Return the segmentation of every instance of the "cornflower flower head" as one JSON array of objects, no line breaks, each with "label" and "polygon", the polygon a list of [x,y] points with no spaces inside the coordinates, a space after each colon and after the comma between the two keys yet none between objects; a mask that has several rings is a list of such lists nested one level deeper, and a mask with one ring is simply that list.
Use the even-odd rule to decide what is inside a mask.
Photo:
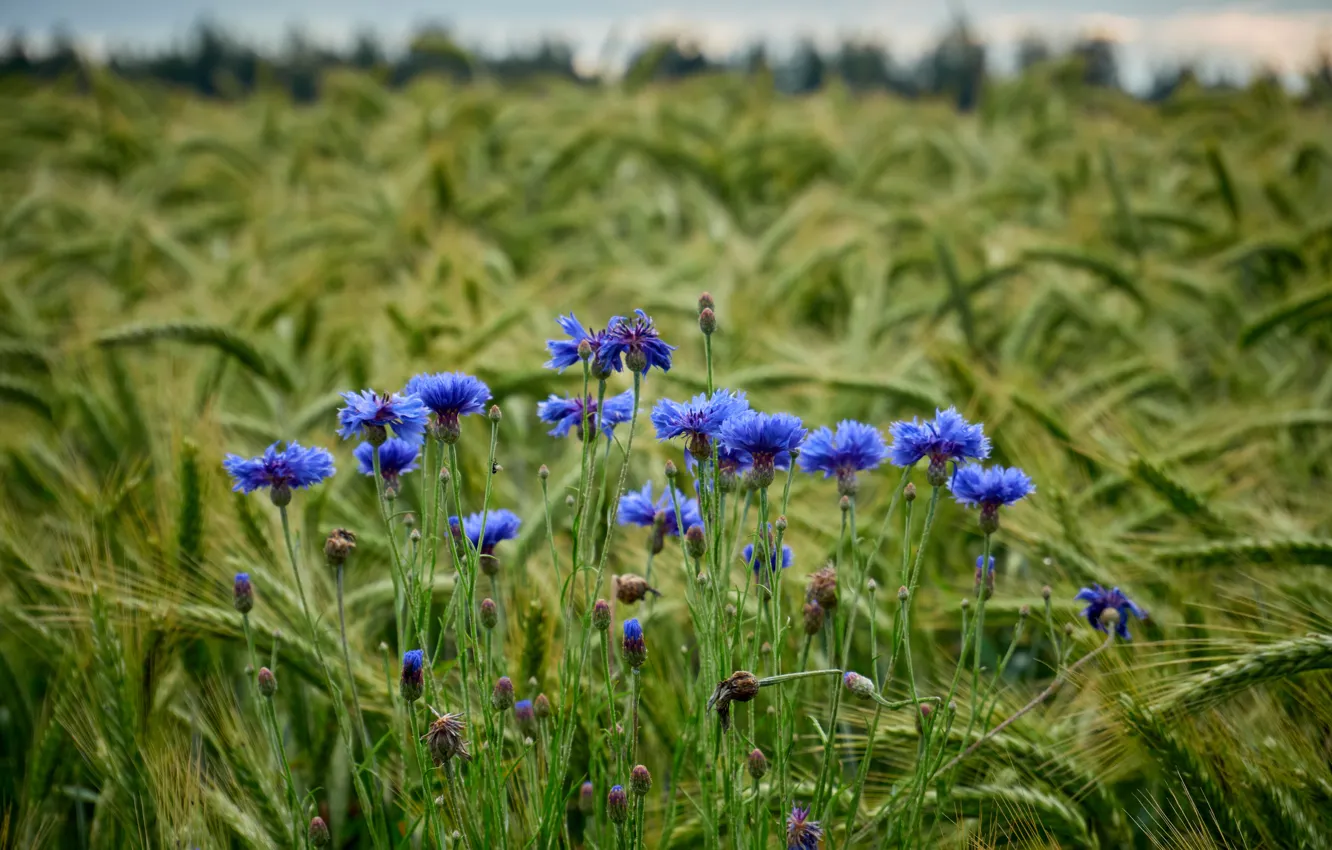
[{"label": "cornflower flower head", "polygon": [[671,353],[676,348],[661,340],[652,319],[641,309],[636,309],[633,317],[615,317],[608,324],[605,335],[596,351],[597,360],[618,372],[626,367],[632,372],[647,373],[653,366],[664,372],[671,368]]},{"label": "cornflower flower head", "polygon": [[555,437],[565,437],[572,429],[581,441],[589,437],[584,433],[583,422],[585,412],[588,424],[594,434],[599,427],[608,439],[612,437],[615,426],[629,421],[633,418],[634,406],[632,389],[622,393],[606,398],[598,411],[598,401],[590,395],[583,399],[572,397],[562,398],[553,394],[545,401],[538,403],[538,416],[543,421],[555,424],[548,434]]},{"label": "cornflower flower head", "polygon": [[243,614],[248,613],[253,607],[254,596],[252,584],[248,573],[243,572],[235,574],[233,588],[233,603],[235,610]]},{"label": "cornflower flower head", "polygon": [[763,489],[772,484],[777,467],[786,468],[791,463],[791,452],[799,447],[807,432],[799,418],[787,413],[769,414],[746,410],[731,417],[720,427],[719,438],[723,444],[736,452],[741,463],[752,467],[751,475],[754,486]]},{"label": "cornflower flower head", "polygon": [[423,691],[424,677],[424,654],[422,650],[417,649],[404,652],[402,662],[400,680],[400,695],[404,701],[410,703],[415,701],[421,697]]},{"label": "cornflower flower head", "polygon": [[812,474],[822,472],[825,478],[837,475],[839,495],[854,496],[858,489],[857,472],[875,469],[888,457],[888,451],[882,436],[877,428],[857,421],[843,419],[834,431],[825,426],[812,432],[802,447],[798,462],[802,471]]},{"label": "cornflower flower head", "polygon": [[[469,514],[461,523],[462,532],[479,551],[482,569],[489,575],[494,575],[499,565],[498,560],[494,555],[495,548],[502,541],[516,539],[521,525],[521,518],[512,511],[505,509],[489,510],[484,516],[480,513]],[[451,526],[457,524],[457,517],[450,517]],[[484,523],[484,538],[482,535]]]},{"label": "cornflower flower head", "polygon": [[787,569],[793,564],[794,558],[793,551],[790,546],[782,545],[780,555],[776,550],[776,543],[771,524],[768,526],[766,551],[767,559],[766,571],[760,554],[752,543],[746,545],[742,551],[742,558],[752,569],[757,580],[766,587],[770,576],[780,569]]},{"label": "cornflower flower head", "polygon": [[1074,598],[1088,603],[1082,614],[1094,629],[1108,634],[1107,627],[1103,619],[1105,612],[1109,610],[1115,611],[1118,617],[1114,627],[1116,635],[1124,640],[1129,640],[1128,619],[1130,614],[1140,619],[1145,619],[1147,613],[1126,597],[1117,587],[1107,590],[1097,583],[1089,588],[1082,588]]},{"label": "cornflower flower head", "polygon": [[615,824],[622,825],[628,820],[629,814],[627,795],[623,787],[617,784],[612,787],[608,793],[606,805],[608,818]]},{"label": "cornflower flower head", "polygon": [[980,528],[984,534],[992,534],[999,529],[998,507],[1014,504],[1036,490],[1036,486],[1022,469],[997,466],[985,468],[975,463],[956,470],[948,485],[955,498],[961,504],[969,507],[980,506]]},{"label": "cornflower flower head", "polygon": [[[678,488],[674,488],[675,501],[673,501],[669,485],[657,499],[653,500],[653,486],[650,480],[637,492],[631,491],[622,496],[617,520],[622,525],[654,526],[658,514],[664,514],[663,534],[678,537],[681,533],[681,522],[685,530],[694,525],[703,525],[698,500],[687,497]],[[680,516],[678,524],[675,511],[676,501],[679,505]]]},{"label": "cornflower flower head", "polygon": [[[579,351],[580,344],[586,341],[593,356],[591,370],[592,376],[601,379],[607,378],[612,370],[610,365],[601,360],[598,353],[607,336],[607,330],[584,329],[572,312],[567,316],[558,316],[556,321],[570,339],[564,340],[547,340],[547,349],[552,358],[544,364],[546,368],[555,369],[561,373],[567,368],[579,362],[581,358]],[[611,324],[622,321],[622,317],[612,317]]]},{"label": "cornflower flower head", "polygon": [[[395,494],[400,490],[400,475],[410,472],[416,471],[420,445],[397,438],[389,438],[379,448],[380,473],[386,485],[386,490]],[[364,475],[373,476],[375,446],[369,442],[363,442],[356,447],[354,455],[358,462],[360,472]]]},{"label": "cornflower flower head", "polygon": [[423,737],[436,767],[446,764],[455,757],[464,762],[471,760],[465,737],[465,722],[462,715],[445,713],[437,716]]},{"label": "cornflower flower head", "polygon": [[484,413],[486,403],[491,397],[490,389],[485,383],[473,376],[460,372],[447,373],[422,373],[411,378],[405,388],[405,393],[418,396],[423,404],[433,413],[432,434],[445,443],[456,443],[460,435],[460,416]]},{"label": "cornflower flower head", "polygon": [[233,480],[233,491],[247,493],[267,487],[270,492],[270,497],[275,505],[284,506],[290,503],[292,489],[300,489],[312,486],[333,475],[335,471],[332,455],[325,449],[316,447],[306,448],[291,440],[282,450],[278,450],[279,443],[271,444],[261,456],[247,459],[234,454],[228,454],[223,461],[224,468]]},{"label": "cornflower flower head", "polygon": [[698,460],[710,459],[713,442],[718,438],[721,427],[730,417],[750,408],[744,393],[717,388],[710,397],[705,394],[696,395],[688,402],[682,403],[663,398],[654,406],[651,417],[659,442],[684,436],[689,457]]},{"label": "cornflower flower head", "polygon": [[935,418],[922,422],[916,418],[895,422],[889,428],[893,443],[890,449],[892,464],[903,467],[911,467],[924,457],[931,459],[926,478],[932,486],[942,486],[947,478],[946,464],[952,462],[954,467],[968,459],[983,460],[989,457],[991,448],[989,440],[984,436],[982,424],[970,424],[951,406],[945,410],[936,410]]},{"label": "cornflower flower head", "polygon": [[358,392],[346,392],[341,395],[348,405],[338,411],[340,427],[338,433],[344,440],[363,435],[370,443],[383,443],[390,435],[415,444],[423,440],[429,412],[420,397],[409,393],[380,394],[370,390]]},{"label": "cornflower flower head", "polygon": [[646,660],[647,653],[642,626],[636,618],[632,618],[625,621],[623,625],[623,632],[622,653],[626,663],[636,671],[643,666]]},{"label": "cornflower flower head", "polygon": [[822,829],[819,822],[810,819],[810,809],[795,805],[787,819],[787,850],[818,850],[822,837]]}]

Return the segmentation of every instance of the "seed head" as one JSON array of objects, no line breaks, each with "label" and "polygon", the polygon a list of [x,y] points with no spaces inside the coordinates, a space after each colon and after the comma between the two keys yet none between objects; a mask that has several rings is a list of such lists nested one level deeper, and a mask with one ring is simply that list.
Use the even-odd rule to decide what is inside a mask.
[{"label": "seed head", "polygon": [[424,737],[427,747],[436,766],[442,766],[455,757],[459,758],[464,762],[470,761],[471,757],[468,751],[465,736],[465,723],[461,715],[445,713],[434,720]]},{"label": "seed head", "polygon": [[311,845],[317,848],[322,848],[328,846],[331,841],[331,837],[329,829],[325,821],[320,816],[314,816],[310,822],[308,832],[308,838]]},{"label": "seed head", "polygon": [[963,611],[967,611],[970,606],[970,600],[964,597],[961,601],[960,606]]},{"label": "seed head", "polygon": [[754,780],[760,780],[766,773],[768,769],[768,763],[766,758],[760,749],[756,748],[749,753],[747,761],[747,766],[749,774]]},{"label": "seed head", "polygon": [[807,598],[817,602],[825,611],[835,609],[838,603],[837,588],[837,576],[835,567],[830,563],[810,575],[807,593]]},{"label": "seed head", "polygon": [[701,331],[708,336],[712,335],[715,331],[717,326],[715,312],[712,307],[706,307],[700,311],[699,318],[699,326]]},{"label": "seed head", "polygon": [[233,603],[236,610],[243,614],[248,613],[253,607],[254,597],[252,584],[248,573],[237,573],[234,578],[233,595]]},{"label": "seed head", "polygon": [[257,675],[257,686],[260,694],[266,698],[272,698],[277,689],[277,683],[274,675],[270,669],[266,667],[261,667]]},{"label": "seed head", "polygon": [[707,544],[703,528],[699,525],[690,525],[685,534],[685,548],[690,557],[697,559],[701,558],[706,554],[707,548]]},{"label": "seed head", "polygon": [[1107,607],[1101,614],[1099,618],[1102,625],[1106,627],[1107,632],[1113,629],[1120,621],[1121,617],[1118,609]]},{"label": "seed head", "polygon": [[631,792],[637,796],[642,797],[647,795],[651,788],[652,784],[652,779],[649,771],[644,765],[640,764],[633,767],[631,771],[629,780]]},{"label": "seed head", "polygon": [[612,583],[617,599],[624,604],[632,604],[641,600],[649,593],[660,596],[659,591],[649,586],[643,578],[632,574],[613,577]]},{"label": "seed head", "polygon": [[501,712],[515,706],[514,687],[509,677],[501,676],[496,682],[492,694],[492,707],[496,710]]},{"label": "seed head", "polygon": [[611,609],[609,603],[603,599],[598,599],[594,604],[592,614],[592,625],[599,631],[604,632],[608,630],[611,620]]},{"label": "seed head", "polygon": [[324,549],[327,561],[330,566],[335,567],[343,565],[356,548],[356,538],[354,533],[346,529],[338,528],[329,533]]},{"label": "seed head", "polygon": [[552,710],[550,701],[544,693],[540,693],[535,699],[533,704],[535,716],[538,721],[548,719],[551,715]]},{"label": "seed head", "polygon": [[483,626],[487,629],[493,629],[497,624],[498,617],[497,606],[493,599],[488,598],[484,598],[480,604],[479,609],[479,618]]},{"label": "seed head", "polygon": [[625,823],[628,819],[629,813],[626,793],[623,787],[615,784],[610,790],[607,796],[607,814],[611,821],[617,825]]},{"label": "seed head", "polygon": [[715,708],[724,731],[729,730],[730,720],[729,710],[731,702],[748,702],[756,696],[760,687],[758,679],[751,673],[746,671],[736,671],[723,681],[719,682],[708,702],[708,709]]}]

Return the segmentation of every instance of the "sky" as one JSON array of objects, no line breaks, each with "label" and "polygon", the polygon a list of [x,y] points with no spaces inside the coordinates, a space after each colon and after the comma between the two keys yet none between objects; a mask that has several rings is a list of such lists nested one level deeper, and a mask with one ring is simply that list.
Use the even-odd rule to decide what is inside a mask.
[{"label": "sky", "polygon": [[578,65],[590,70],[608,57],[624,57],[629,47],[660,34],[686,35],[710,55],[723,58],[761,37],[779,50],[806,35],[825,45],[849,35],[882,41],[901,60],[919,55],[961,8],[993,49],[994,61],[1001,69],[1012,60],[1014,46],[1023,33],[1035,30],[1057,42],[1090,33],[1108,35],[1120,42],[1120,66],[1129,86],[1146,86],[1154,69],[1184,60],[1207,72],[1240,78],[1262,64],[1290,77],[1304,71],[1319,45],[1332,48],[1332,0],[1267,0],[1263,2],[1188,2],[1184,0],[1125,0],[1116,4],[1083,0],[958,0],[952,3],[890,0],[495,0],[467,3],[416,0],[373,3],[339,0],[0,0],[0,30],[22,29],[35,38],[63,24],[94,56],[116,46],[148,47],[184,40],[196,22],[207,17],[246,39],[277,46],[295,24],[317,41],[344,45],[358,29],[372,29],[389,45],[401,41],[414,26],[426,21],[448,24],[466,45],[495,50],[530,44],[546,36],[559,37],[575,46]]}]

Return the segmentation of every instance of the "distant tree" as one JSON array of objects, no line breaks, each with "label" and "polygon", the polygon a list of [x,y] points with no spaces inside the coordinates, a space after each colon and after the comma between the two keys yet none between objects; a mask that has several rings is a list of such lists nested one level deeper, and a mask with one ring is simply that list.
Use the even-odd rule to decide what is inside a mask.
[{"label": "distant tree", "polygon": [[1047,42],[1038,34],[1029,31],[1021,37],[1018,46],[1017,62],[1019,70],[1025,71],[1035,66],[1049,61],[1052,57],[1052,52]]},{"label": "distant tree", "polygon": [[798,46],[790,61],[782,70],[781,77],[785,83],[782,87],[786,90],[796,94],[813,92],[822,88],[826,71],[826,63],[811,39],[804,39]]},{"label": "distant tree", "polygon": [[0,75],[26,75],[32,72],[33,65],[29,57],[26,38],[25,34],[19,29],[10,33],[3,51],[0,55]]},{"label": "distant tree", "polygon": [[974,37],[966,18],[958,17],[931,51],[923,57],[918,71],[924,90],[929,93],[950,96],[960,111],[971,111],[979,103],[985,79],[986,46]]},{"label": "distant tree", "polygon": [[1072,54],[1082,62],[1083,70],[1083,82],[1092,86],[1115,88],[1119,87],[1119,80],[1117,60],[1117,45],[1113,40],[1102,36],[1092,36],[1079,40],[1073,47]]},{"label": "distant tree", "polygon": [[831,61],[832,69],[852,91],[863,91],[889,88],[890,83],[888,58],[886,51],[882,45],[867,41],[844,40]]},{"label": "distant tree", "polygon": [[372,69],[385,64],[385,54],[378,37],[374,31],[367,29],[360,29],[354,39],[349,64],[359,69]]}]

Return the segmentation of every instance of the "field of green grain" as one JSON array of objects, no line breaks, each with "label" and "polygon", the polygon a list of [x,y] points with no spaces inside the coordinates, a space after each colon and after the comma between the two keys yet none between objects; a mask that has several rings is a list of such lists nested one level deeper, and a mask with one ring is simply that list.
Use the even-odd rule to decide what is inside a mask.
[{"label": "field of green grain", "polygon": [[[1263,87],[1225,94],[1186,90],[1153,107],[1041,73],[991,86],[978,113],[832,90],[795,100],[739,75],[631,91],[555,85],[506,90],[423,81],[393,93],[365,76],[332,76],[319,104],[297,108],[276,95],[213,103],[93,75],[89,89],[0,93],[0,845],[16,847],[288,847],[315,813],[328,822],[335,847],[613,847],[634,844],[609,823],[603,799],[615,773],[599,642],[581,679],[564,780],[553,781],[543,742],[472,743],[474,775],[491,778],[433,806],[399,702],[392,551],[372,487],[334,431],[342,390],[397,390],[416,372],[463,370],[486,380],[502,413],[488,502],[525,518],[491,591],[503,613],[491,657],[524,697],[560,693],[567,648],[581,642],[582,595],[567,618],[558,576],[569,574],[570,496],[580,485],[580,443],[548,437],[535,403],[581,389],[581,375],[542,369],[561,312],[595,325],[641,306],[677,348],[674,369],[648,376],[625,484],[634,491],[682,458],[680,446],[656,442],[645,415],[653,402],[702,392],[709,382],[695,303],[705,289],[716,299],[715,382],[747,392],[755,409],[795,412],[812,428],[850,417],[880,426],[952,405],[987,428],[996,462],[1024,467],[1039,490],[1006,513],[994,541],[998,587],[986,610],[982,662],[991,670],[1013,646],[998,695],[997,723],[1054,681],[1056,638],[1078,657],[1100,644],[1072,596],[1091,582],[1121,587],[1151,614],[1033,711],[979,747],[952,779],[900,809],[916,770],[919,734],[909,712],[885,712],[864,760],[873,707],[847,701],[829,728],[830,684],[789,687],[791,792],[750,780],[706,710],[688,598],[693,572],[672,540],[653,571],[663,596],[640,610],[652,655],[641,678],[637,757],[655,777],[641,816],[644,847],[783,847],[789,806],[822,795],[824,847],[1332,847],[1332,112]],[[786,513],[795,562],[781,586],[795,627],[778,653],[789,668],[800,659],[799,607],[806,576],[830,560],[873,577],[881,589],[862,603],[847,667],[886,676],[904,531],[900,515],[882,525],[899,472],[886,468],[861,478],[858,541],[846,545],[834,482],[796,472]],[[942,499],[913,604],[910,656],[922,691],[947,692],[962,645],[961,610],[983,542],[973,513]],[[289,439],[334,450],[340,472],[289,507],[305,566],[299,591],[269,499],[232,493],[220,461]],[[342,675],[335,582],[318,549],[334,526],[357,532],[344,598],[353,673],[377,758],[373,776],[359,741],[344,743],[345,694],[330,695],[319,657]],[[233,574],[254,576],[257,653],[277,658],[278,691],[271,704],[300,806],[290,805],[231,594]],[[459,445],[465,510],[481,508],[491,424],[469,416]],[[604,574],[643,571],[647,532],[615,527]],[[764,696],[731,733],[772,755]],[[442,569],[433,589],[436,619],[449,607],[454,573]],[[423,488],[409,477],[397,507],[421,512]],[[316,652],[297,592],[309,596],[323,653]],[[767,629],[751,596],[739,632]],[[550,543],[537,467],[549,465]],[[578,806],[584,778],[597,787],[592,812]],[[434,673],[457,690],[455,663],[441,661]],[[888,696],[907,698],[902,659]],[[380,789],[368,815],[357,782]],[[612,499],[622,451],[607,455]]]}]

